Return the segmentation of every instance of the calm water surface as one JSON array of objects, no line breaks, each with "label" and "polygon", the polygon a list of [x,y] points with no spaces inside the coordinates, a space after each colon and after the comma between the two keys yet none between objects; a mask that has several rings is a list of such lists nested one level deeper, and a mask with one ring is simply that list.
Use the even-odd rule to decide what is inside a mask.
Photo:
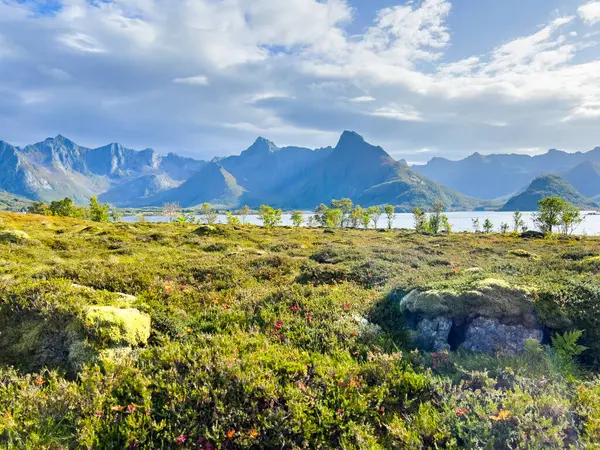
[{"label": "calm water surface", "polygon": [[[481,226],[487,217],[494,225],[494,229],[498,231],[502,222],[508,223],[512,227],[512,212],[448,212],[447,215],[452,226],[453,232],[473,231],[472,220],[479,218]],[[587,215],[590,213],[583,213],[585,217],[584,221],[575,232],[575,234],[586,235],[600,235],[600,215]],[[394,222],[394,228],[414,228],[413,216],[409,213],[397,213]],[[531,218],[533,213],[523,212],[523,218],[529,229],[535,229]],[[168,222],[168,218],[163,216],[146,216],[146,220],[150,222]],[[247,223],[261,225],[262,223],[257,215],[252,215],[247,217]],[[291,225],[291,214],[283,214],[282,225]],[[383,214],[379,223],[379,227],[383,227],[387,226],[387,220]],[[136,216],[128,216],[123,219],[129,222],[134,222],[138,220]],[[218,215],[218,223],[226,223],[226,215]],[[315,213],[304,213],[305,220]]]}]

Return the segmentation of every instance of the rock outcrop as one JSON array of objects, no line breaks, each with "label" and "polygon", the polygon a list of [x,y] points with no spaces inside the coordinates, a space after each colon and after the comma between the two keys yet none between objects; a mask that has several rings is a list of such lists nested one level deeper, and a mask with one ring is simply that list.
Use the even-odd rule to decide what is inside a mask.
[{"label": "rock outcrop", "polygon": [[536,319],[533,303],[526,290],[498,279],[484,279],[459,290],[413,290],[401,299],[400,308],[411,330],[414,344],[420,348],[430,351],[460,350],[492,354],[496,353],[515,354],[523,351],[526,340],[533,338],[539,341],[543,339],[543,329]]},{"label": "rock outcrop", "polygon": [[25,232],[20,230],[6,230],[4,231],[0,231],[0,243],[13,243],[17,244],[26,242],[30,239],[29,235]]},{"label": "rock outcrop", "polygon": [[525,343],[529,339],[534,339],[541,342],[543,338],[543,333],[541,329],[532,329],[526,328],[520,325],[516,326],[510,326],[501,324],[497,319],[489,319],[480,317],[476,319],[468,325],[465,335],[465,340],[460,344],[459,349],[467,351],[494,354],[492,353],[515,354],[523,352]]}]

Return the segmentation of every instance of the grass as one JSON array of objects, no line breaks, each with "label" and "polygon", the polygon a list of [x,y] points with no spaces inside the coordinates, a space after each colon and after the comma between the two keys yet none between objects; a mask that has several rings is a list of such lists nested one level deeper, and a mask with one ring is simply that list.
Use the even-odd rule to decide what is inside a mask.
[{"label": "grass", "polygon": [[[201,227],[185,224],[99,224],[64,218],[1,213],[0,233],[23,231],[29,238],[0,241],[0,443],[6,448],[436,448],[593,448],[600,440],[600,380],[593,374],[598,369],[600,321],[600,268],[594,258],[600,254],[600,238],[523,240],[506,234],[425,236],[406,231],[335,230],[278,228],[267,230],[252,226]],[[465,291],[475,286],[483,292],[490,282],[523,288],[537,317],[553,332],[583,329],[582,344],[589,347],[575,365],[557,360],[551,348],[541,347],[517,357],[461,354],[427,354],[409,347],[398,301],[414,288]],[[110,311],[112,317],[95,320],[90,331],[81,325],[91,312]],[[124,320],[132,317],[144,323],[129,330]],[[113,329],[98,326],[119,317]],[[492,307],[483,301],[467,307]]]}]

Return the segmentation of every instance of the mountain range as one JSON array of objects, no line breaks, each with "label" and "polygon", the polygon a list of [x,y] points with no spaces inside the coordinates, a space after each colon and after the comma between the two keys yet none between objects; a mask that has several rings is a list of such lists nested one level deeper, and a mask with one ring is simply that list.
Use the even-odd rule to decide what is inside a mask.
[{"label": "mountain range", "polygon": [[328,203],[334,198],[348,197],[365,206],[377,204],[393,204],[400,210],[409,211],[413,206],[430,207],[437,200],[442,200],[451,210],[467,210],[486,204],[430,180],[410,167],[403,161],[396,161],[380,147],[369,144],[358,134],[346,130],[341,136],[337,145],[316,150],[299,147],[277,147],[273,142],[261,137],[239,155],[205,161],[184,158],[171,153],[164,157],[150,149],[138,151],[114,144],[93,149],[80,146],[61,135],[21,148],[0,141],[0,190],[35,200],[48,201],[69,196],[79,203],[86,203],[91,195],[98,195],[100,200],[122,207],[160,206],[169,202],[176,202],[187,208],[207,202],[216,207],[232,208],[247,204],[253,208],[265,203],[284,208],[312,208],[321,203]]},{"label": "mountain range", "polygon": [[[0,141],[0,192],[32,200],[48,201],[69,196],[82,205],[94,194],[102,201],[121,207],[149,207],[174,202],[188,209],[206,202],[220,208],[236,208],[246,204],[252,207],[267,204],[287,209],[311,209],[321,203],[329,203],[332,199],[347,197],[364,206],[391,204],[399,211],[410,211],[415,205],[428,210],[438,199],[450,210],[498,209],[510,198],[503,210],[535,208],[536,192],[560,192],[581,206],[594,207],[595,203],[586,197],[600,197],[600,147],[586,153],[568,153],[555,150],[536,156],[502,154],[486,156],[476,153],[458,162],[436,157],[423,166],[410,166],[404,161],[396,161],[381,147],[369,144],[356,132],[344,131],[335,147],[312,149],[300,147],[279,147],[261,136],[248,148],[237,155],[205,161],[182,157],[172,153],[163,156],[151,149],[136,151],[115,143],[97,148],[82,147],[61,135],[22,148]],[[536,178],[547,174],[560,174],[554,177]]]},{"label": "mountain range", "polygon": [[[600,164],[600,146],[588,152],[567,153],[563,151],[552,149],[546,153],[534,156],[515,154],[499,154],[483,155],[475,153],[461,160],[453,161],[438,157],[431,159],[427,164],[413,166],[418,172],[431,179],[466,195],[484,199],[496,199],[511,196],[517,193],[525,187],[535,178],[541,175],[556,174],[563,176],[569,181],[574,181],[567,173],[580,165],[588,166],[592,164]],[[600,194],[600,184],[596,190],[595,196]],[[586,196],[593,196],[587,192]]]}]

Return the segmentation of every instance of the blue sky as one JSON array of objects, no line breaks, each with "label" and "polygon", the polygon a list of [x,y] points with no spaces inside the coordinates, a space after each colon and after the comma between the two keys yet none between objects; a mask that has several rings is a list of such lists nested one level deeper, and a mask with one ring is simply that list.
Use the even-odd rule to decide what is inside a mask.
[{"label": "blue sky", "polygon": [[600,0],[425,0],[403,1],[375,0],[148,0],[0,0],[0,139],[21,145],[61,133],[88,147],[117,141],[134,148],[152,147],[162,152],[172,151],[200,158],[239,153],[260,134],[282,145],[317,147],[335,144],[343,129],[355,130],[396,157],[419,163],[438,155],[454,159],[473,153],[512,152],[535,154],[554,147],[570,151],[587,150],[600,145]]}]

